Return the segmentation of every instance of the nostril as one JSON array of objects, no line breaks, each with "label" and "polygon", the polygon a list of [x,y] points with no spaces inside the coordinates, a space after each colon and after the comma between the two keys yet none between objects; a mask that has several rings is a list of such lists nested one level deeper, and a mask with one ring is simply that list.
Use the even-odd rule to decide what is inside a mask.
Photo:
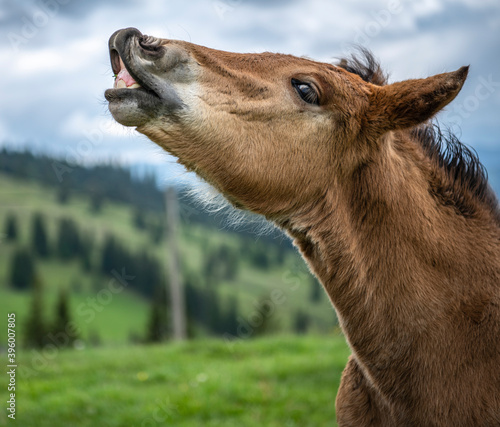
[{"label": "nostril", "polygon": [[160,48],[160,46],[161,40],[151,36],[147,36],[145,35],[139,38],[139,45],[145,50],[151,52],[158,52]]}]

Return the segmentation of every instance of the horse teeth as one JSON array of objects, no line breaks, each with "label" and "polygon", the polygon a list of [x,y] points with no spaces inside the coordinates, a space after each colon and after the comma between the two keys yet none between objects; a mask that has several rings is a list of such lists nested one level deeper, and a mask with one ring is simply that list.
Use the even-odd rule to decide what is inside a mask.
[{"label": "horse teeth", "polygon": [[120,89],[124,88],[131,89],[136,89],[141,87],[138,83],[134,83],[127,87],[125,81],[120,79],[115,81],[114,86],[115,89]]},{"label": "horse teeth", "polygon": [[126,83],[122,80],[121,79],[116,81],[115,80],[114,88],[118,89],[122,88],[126,88]]}]

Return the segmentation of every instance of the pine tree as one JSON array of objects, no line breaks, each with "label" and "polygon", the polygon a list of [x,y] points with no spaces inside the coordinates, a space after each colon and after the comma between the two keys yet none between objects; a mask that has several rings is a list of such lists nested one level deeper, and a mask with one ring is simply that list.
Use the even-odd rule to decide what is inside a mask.
[{"label": "pine tree", "polygon": [[57,202],[60,204],[66,204],[69,202],[70,194],[70,187],[66,182],[68,181],[63,181],[63,183],[58,187],[56,195]]},{"label": "pine tree", "polygon": [[112,235],[106,235],[102,248],[100,260],[100,270],[103,274],[110,275],[113,270],[120,270],[125,267],[134,275],[140,276],[137,272],[135,265],[139,263],[122,244]]},{"label": "pine tree", "polygon": [[222,333],[228,333],[232,335],[237,335],[237,330],[238,302],[236,298],[232,297],[229,301],[227,310],[225,315],[225,319],[224,326]]},{"label": "pine tree", "polygon": [[7,215],[5,226],[5,233],[7,241],[16,241],[18,237],[18,230],[17,217],[12,213],[11,213]]},{"label": "pine tree", "polygon": [[36,274],[35,263],[31,252],[22,248],[15,251],[11,259],[10,268],[9,281],[12,286],[17,289],[22,290],[31,288],[34,284],[36,279]]},{"label": "pine tree", "polygon": [[69,310],[69,304],[67,292],[62,289],[60,290],[55,312],[55,320],[50,332],[51,332],[50,336],[53,337],[52,342],[60,347],[71,346],[77,337],[73,328],[68,327],[71,321]]},{"label": "pine tree", "polygon": [[92,259],[93,241],[93,237],[87,233],[81,239],[80,255],[81,255],[83,269],[87,272],[90,272],[92,269]]},{"label": "pine tree", "polygon": [[90,211],[95,214],[99,213],[102,211],[102,207],[104,202],[104,197],[102,193],[100,192],[93,192],[90,197]]},{"label": "pine tree", "polygon": [[294,319],[294,329],[297,334],[305,334],[307,331],[309,326],[310,320],[309,316],[304,312],[300,310],[296,312]]},{"label": "pine tree", "polygon": [[236,280],[236,279],[238,275],[239,267],[239,263],[240,259],[238,253],[235,251],[231,251],[231,255],[228,257],[227,262],[226,277],[225,275],[226,280]]},{"label": "pine tree", "polygon": [[70,259],[75,257],[79,255],[81,250],[81,243],[80,236],[78,228],[76,224],[72,219],[67,218],[63,218],[59,220],[59,225],[57,241],[57,251],[60,258],[65,259]]},{"label": "pine tree", "polygon": [[311,275],[310,284],[311,288],[310,295],[310,301],[314,303],[318,303],[321,299],[323,295],[323,291],[322,287],[315,277]]},{"label": "pine tree", "polygon": [[115,239],[113,235],[107,235],[103,243],[101,255],[100,269],[101,273],[106,274],[110,274],[112,269],[117,269],[117,260],[118,244]]},{"label": "pine tree", "polygon": [[275,317],[276,313],[270,314],[268,310],[268,303],[269,299],[263,296],[259,300],[255,307],[255,312],[260,314],[257,316],[254,324],[250,323],[253,328],[253,336],[259,336],[275,332],[278,328]]},{"label": "pine tree", "polygon": [[44,258],[49,255],[49,249],[47,233],[44,218],[41,213],[35,213],[33,217],[32,247],[35,254],[40,256]]},{"label": "pine tree", "polygon": [[221,306],[220,302],[218,298],[218,294],[212,289],[205,289],[203,295],[203,299],[205,303],[204,311],[205,317],[204,324],[211,333],[220,334],[223,330],[223,315],[221,311]]},{"label": "pine tree", "polygon": [[251,246],[250,259],[253,265],[257,268],[265,270],[269,269],[270,265],[270,262],[266,247],[261,244],[257,245]]},{"label": "pine tree", "polygon": [[25,344],[28,347],[42,348],[46,343],[46,335],[47,331],[43,315],[43,295],[42,286],[39,280],[36,280],[33,285],[31,306],[29,310],[29,316],[25,325],[25,332],[24,336]]},{"label": "pine tree", "polygon": [[144,211],[140,208],[136,208],[134,211],[133,218],[133,224],[137,229],[142,230],[146,229],[147,225],[146,219]]},{"label": "pine tree", "polygon": [[150,317],[148,325],[147,338],[146,337],[147,342],[162,342],[164,335],[163,323],[164,312],[159,304],[153,301],[151,305]]},{"label": "pine tree", "polygon": [[167,310],[167,306],[166,291],[164,286],[160,287],[156,287],[155,296],[152,301],[149,321],[148,323],[146,341],[149,342],[159,342],[163,341],[168,337],[169,325]]}]

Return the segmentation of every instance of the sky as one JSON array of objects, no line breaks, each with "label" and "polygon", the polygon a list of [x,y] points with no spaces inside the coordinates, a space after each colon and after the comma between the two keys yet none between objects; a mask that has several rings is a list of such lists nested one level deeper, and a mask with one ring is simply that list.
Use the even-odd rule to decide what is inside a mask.
[{"label": "sky", "polygon": [[350,53],[356,44],[368,47],[379,58],[391,81],[425,77],[471,64],[469,77],[460,95],[437,118],[456,131],[464,142],[475,148],[488,168],[500,169],[500,0],[370,0],[348,1],[306,0],[193,0],[187,1],[117,0],[2,0],[0,4],[0,65],[2,81],[0,88],[0,146],[25,147],[37,151],[54,153],[72,162],[87,163],[105,161],[129,163],[157,164],[170,178],[190,180],[174,160],[134,130],[116,124],[107,109],[103,94],[113,83],[107,48],[108,37],[117,29],[133,26],[143,33],[165,38],[179,39],[219,49],[238,52],[281,52],[331,62]]}]

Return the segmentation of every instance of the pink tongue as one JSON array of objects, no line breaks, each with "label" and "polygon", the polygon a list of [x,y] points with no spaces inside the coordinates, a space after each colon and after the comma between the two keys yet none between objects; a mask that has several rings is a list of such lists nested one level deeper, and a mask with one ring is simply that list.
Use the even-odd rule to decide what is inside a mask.
[{"label": "pink tongue", "polygon": [[137,83],[129,73],[126,68],[123,67],[116,77],[114,85],[116,88],[117,82],[122,79],[125,83],[127,87],[129,87],[135,83]]}]

